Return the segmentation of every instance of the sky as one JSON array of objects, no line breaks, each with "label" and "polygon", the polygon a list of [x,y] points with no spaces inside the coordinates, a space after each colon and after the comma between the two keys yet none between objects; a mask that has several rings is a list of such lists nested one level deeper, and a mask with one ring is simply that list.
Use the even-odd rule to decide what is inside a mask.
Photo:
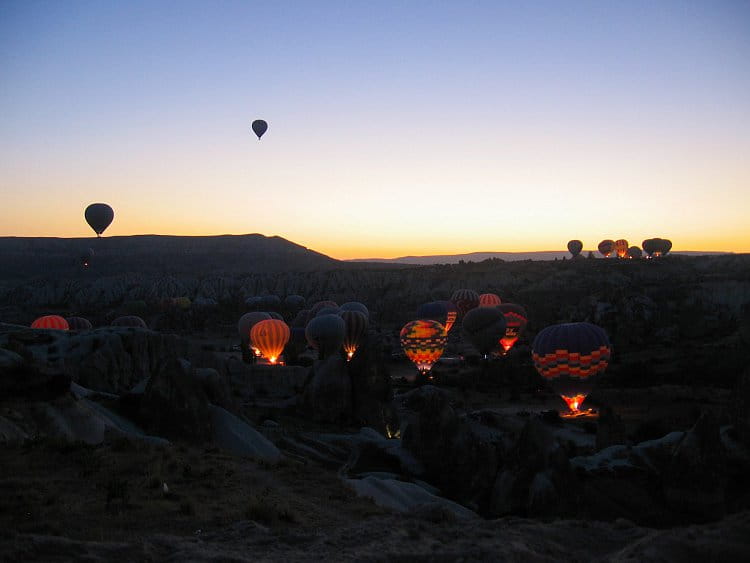
[{"label": "sky", "polygon": [[[91,237],[82,212],[90,202],[106,202],[115,209],[115,220],[104,235],[158,234],[197,235],[258,233],[278,235],[336,258],[564,249],[569,238],[581,239],[588,250],[605,238],[626,238],[633,244],[658,236],[672,239],[675,250],[750,251],[750,1],[705,0],[433,1],[408,0],[290,1],[71,1],[1,0],[0,5],[0,236]],[[249,129],[253,119],[265,119],[270,127],[260,142]]]}]

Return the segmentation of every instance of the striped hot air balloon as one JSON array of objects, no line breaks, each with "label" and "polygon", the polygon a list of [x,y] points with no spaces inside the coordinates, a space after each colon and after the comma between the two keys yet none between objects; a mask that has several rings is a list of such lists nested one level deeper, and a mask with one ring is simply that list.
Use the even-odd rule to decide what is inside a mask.
[{"label": "striped hot air balloon", "polygon": [[69,330],[69,325],[65,318],[57,315],[47,315],[38,318],[31,323],[31,328],[40,329],[48,329],[61,330],[65,331]]},{"label": "striped hot air balloon", "polygon": [[443,301],[437,301],[446,307],[447,314],[445,323],[443,323],[447,334],[449,333],[454,325],[458,315],[458,310],[456,306],[453,302],[449,300]]},{"label": "striped hot air balloon", "polygon": [[476,291],[469,289],[457,289],[453,294],[450,299],[455,305],[459,314],[463,316],[470,310],[478,306],[479,304],[479,295]]},{"label": "striped hot air balloon", "polygon": [[400,331],[400,342],[405,354],[416,366],[420,373],[427,374],[435,363],[441,356],[447,342],[447,333],[444,327],[439,322],[431,320],[415,320],[406,324]]},{"label": "striped hot air balloon", "polygon": [[627,258],[629,245],[628,241],[625,239],[619,239],[615,241],[615,250],[617,255],[619,259]]},{"label": "striped hot air balloon", "polygon": [[487,293],[479,295],[479,307],[494,307],[500,305],[502,302],[501,298],[497,295],[493,293]]},{"label": "striped hot air balloon", "polygon": [[362,311],[358,310],[343,310],[340,314],[345,323],[345,335],[343,345],[344,350],[347,355],[347,361],[351,360],[362,341],[367,331],[368,323],[368,319]]},{"label": "striped hot air balloon", "polygon": [[258,349],[263,357],[267,358],[272,365],[277,363],[290,337],[290,329],[286,323],[277,319],[262,320],[254,325],[250,331],[250,341],[252,346]]},{"label": "striped hot air balloon", "polygon": [[527,325],[528,317],[525,309],[519,305],[511,303],[505,303],[498,306],[498,309],[504,314],[506,321],[506,327],[505,336],[500,339],[500,343],[503,349],[506,354],[515,344]]},{"label": "striped hot air balloon", "polygon": [[597,375],[605,371],[611,355],[611,345],[608,337],[603,329],[590,323],[580,322],[553,325],[545,328],[536,337],[532,345],[532,358],[536,369],[568,405],[572,412],[577,412],[592,388]]}]

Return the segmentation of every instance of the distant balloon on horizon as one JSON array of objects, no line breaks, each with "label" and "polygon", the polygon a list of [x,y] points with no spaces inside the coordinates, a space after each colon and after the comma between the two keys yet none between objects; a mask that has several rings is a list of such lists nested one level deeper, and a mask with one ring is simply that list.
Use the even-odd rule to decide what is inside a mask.
[{"label": "distant balloon on horizon", "polygon": [[567,244],[567,248],[568,250],[574,258],[579,255],[583,248],[583,243],[579,240],[570,240]]},{"label": "distant balloon on horizon", "polygon": [[114,211],[110,206],[104,203],[93,203],[86,207],[84,214],[86,221],[99,238],[112,222],[114,217]]},{"label": "distant balloon on horizon", "polygon": [[257,136],[259,141],[268,128],[268,123],[264,120],[253,120],[251,127],[253,131]]}]

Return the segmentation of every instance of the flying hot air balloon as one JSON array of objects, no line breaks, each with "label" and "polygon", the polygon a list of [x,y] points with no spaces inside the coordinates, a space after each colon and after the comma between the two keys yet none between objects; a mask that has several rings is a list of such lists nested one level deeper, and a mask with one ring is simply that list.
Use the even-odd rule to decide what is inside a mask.
[{"label": "flying hot air balloon", "polygon": [[457,289],[453,294],[450,299],[455,305],[459,314],[463,316],[470,310],[478,306],[479,304],[479,295],[476,291],[469,289]]},{"label": "flying hot air balloon", "polygon": [[503,313],[496,307],[478,307],[467,312],[462,322],[462,327],[463,331],[476,349],[486,358],[494,348],[498,346],[500,339],[506,334],[506,321]]},{"label": "flying hot air balloon", "polygon": [[576,258],[581,252],[583,248],[583,243],[579,240],[570,240],[567,244],[567,249],[571,254],[573,258]]},{"label": "flying hot air balloon", "polygon": [[599,243],[598,248],[599,252],[606,258],[607,258],[611,255],[615,248],[615,242],[610,239],[605,239]]},{"label": "flying hot air balloon", "polygon": [[364,313],[358,310],[344,310],[339,314],[345,323],[345,335],[343,343],[344,350],[347,355],[347,361],[351,360],[361,343],[367,331],[368,323],[368,318]]},{"label": "flying hot air balloon", "polygon": [[592,389],[597,375],[605,371],[611,355],[611,346],[608,336],[602,328],[587,322],[580,322],[552,325],[547,327],[537,334],[532,345],[532,357],[535,367],[540,374],[561,397],[566,403],[572,413],[578,413],[583,402]]},{"label": "flying hot air balloon", "polygon": [[342,347],[346,334],[346,325],[344,320],[339,314],[327,314],[325,315],[316,316],[310,320],[305,329],[305,335],[310,345],[318,350],[319,358],[323,359],[336,352]]},{"label": "flying hot air balloon", "polygon": [[619,239],[615,241],[615,250],[618,258],[622,259],[627,257],[629,245],[628,241],[624,239]]},{"label": "flying hot air balloon", "polygon": [[427,375],[436,361],[440,358],[447,342],[447,333],[444,327],[439,322],[432,320],[415,320],[404,325],[400,332],[400,340],[402,348],[407,357],[415,364],[420,373]]},{"label": "flying hot air balloon", "polygon": [[504,353],[507,353],[514,345],[524,330],[528,321],[528,317],[525,309],[519,305],[511,303],[504,303],[497,307],[504,315],[506,322],[506,329],[505,334],[500,340],[500,345],[502,346]]},{"label": "flying hot air balloon", "polygon": [[112,222],[114,217],[114,211],[109,205],[102,203],[92,203],[85,210],[85,218],[90,227],[94,230],[98,237],[103,233]]},{"label": "flying hot air balloon", "polygon": [[479,295],[479,307],[494,307],[501,304],[502,302],[501,298],[497,295],[493,293],[487,293]]},{"label": "flying hot air balloon", "polygon": [[268,128],[268,123],[264,120],[259,120],[253,120],[251,127],[253,131],[257,136],[259,141],[263,135],[264,135]]},{"label": "flying hot air balloon", "polygon": [[288,325],[284,321],[276,319],[267,319],[260,321],[253,325],[250,331],[250,340],[253,347],[258,349],[263,357],[267,358],[272,365],[277,363],[290,337],[290,330]]},{"label": "flying hot air balloon", "polygon": [[69,325],[65,318],[58,315],[48,315],[37,318],[31,325],[31,328],[38,329],[47,329],[67,331],[69,330]]}]

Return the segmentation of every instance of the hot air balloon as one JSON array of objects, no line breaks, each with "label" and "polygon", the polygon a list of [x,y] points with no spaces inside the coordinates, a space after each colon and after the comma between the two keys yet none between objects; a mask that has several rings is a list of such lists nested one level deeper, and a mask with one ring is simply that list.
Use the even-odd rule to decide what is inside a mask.
[{"label": "hot air balloon", "polygon": [[667,254],[671,251],[672,245],[672,244],[671,240],[667,239],[662,239],[662,255],[666,255]]},{"label": "hot air balloon", "polygon": [[320,301],[313,304],[310,310],[310,314],[311,318],[316,316],[320,309],[325,307],[329,307],[338,308],[338,304],[336,302],[328,300],[323,300],[325,301]]},{"label": "hot air balloon", "polygon": [[368,321],[370,315],[369,310],[366,305],[360,302],[356,302],[352,301],[353,302],[348,302],[341,305],[340,308],[341,311],[358,311],[364,314]]},{"label": "hot air balloon", "polygon": [[545,328],[536,336],[532,345],[532,357],[535,367],[540,374],[562,398],[573,413],[577,413],[586,397],[592,389],[597,374],[604,372],[608,364],[611,353],[611,345],[608,337],[604,330],[597,326],[586,322],[551,325]]},{"label": "hot air balloon", "polygon": [[91,322],[82,317],[74,316],[66,318],[68,325],[70,330],[78,331],[83,330],[91,330],[92,326]]},{"label": "hot air balloon", "polygon": [[457,289],[453,294],[450,299],[455,305],[460,315],[465,315],[470,310],[478,306],[479,302],[479,295],[477,292],[470,289]]},{"label": "hot air balloon", "polygon": [[438,301],[437,303],[443,304],[445,306],[447,313],[446,321],[444,325],[447,334],[449,333],[455,322],[457,318],[458,314],[458,310],[455,304],[449,300],[444,301]]},{"label": "hot air balloon", "polygon": [[85,218],[90,227],[94,230],[98,237],[103,233],[112,222],[114,217],[114,211],[109,205],[102,203],[92,203],[85,210]]},{"label": "hot air balloon", "polygon": [[339,350],[343,344],[346,332],[346,324],[342,317],[337,314],[327,314],[312,318],[306,327],[305,334],[309,344],[318,350],[320,359],[323,359]]},{"label": "hot air balloon", "polygon": [[272,311],[276,311],[280,308],[281,300],[278,296],[274,295],[266,295],[261,297],[259,303],[259,307],[263,310],[268,312]]},{"label": "hot air balloon", "polygon": [[655,254],[658,256],[657,252],[660,252],[660,246],[658,240],[654,238],[652,239],[647,239],[642,242],[642,248],[649,258],[653,257]]},{"label": "hot air balloon", "polygon": [[628,250],[628,257],[632,259],[639,259],[642,257],[642,253],[641,249],[637,246],[631,246]]},{"label": "hot air balloon", "polygon": [[343,343],[343,348],[347,355],[347,361],[351,360],[367,331],[368,323],[368,319],[362,311],[352,310],[344,310],[339,314],[345,323],[345,335]]},{"label": "hot air balloon", "polygon": [[615,248],[615,242],[609,239],[605,239],[599,243],[598,248],[599,252],[606,258],[607,258],[611,255]]},{"label": "hot air balloon", "polygon": [[253,131],[257,136],[259,141],[268,128],[268,125],[266,121],[262,120],[253,120],[251,127]]},{"label": "hot air balloon", "polygon": [[135,315],[128,315],[119,317],[112,321],[111,326],[141,328],[148,329],[147,325],[144,320],[140,317]]},{"label": "hot air balloon", "polygon": [[570,240],[567,244],[567,249],[571,254],[574,259],[581,253],[583,247],[583,243],[579,240]]},{"label": "hot air balloon", "polygon": [[504,315],[506,322],[506,329],[505,334],[500,340],[500,345],[502,346],[504,353],[507,353],[514,345],[526,327],[528,317],[525,309],[519,305],[511,303],[504,303],[497,307]]},{"label": "hot air balloon", "polygon": [[258,349],[263,357],[267,358],[271,364],[276,364],[290,338],[290,330],[287,324],[281,320],[275,319],[262,320],[253,325],[250,331],[250,340],[254,348]]},{"label": "hot air balloon", "polygon": [[[264,320],[270,320],[271,316],[267,313],[263,312],[251,312],[243,315],[238,322],[238,330],[241,342],[241,347],[246,347],[250,346],[250,332],[254,325]],[[260,350],[254,349],[253,351],[256,355],[260,354]],[[248,357],[244,357],[245,361],[249,361]]]},{"label": "hot air balloon", "polygon": [[406,324],[400,331],[400,340],[402,348],[407,356],[416,366],[420,373],[427,375],[437,360],[441,357],[447,341],[447,333],[444,327],[439,322],[432,320],[415,320]]},{"label": "hot air balloon", "polygon": [[479,295],[479,307],[494,307],[501,304],[502,302],[501,298],[497,295],[493,293],[487,293]]},{"label": "hot air balloon", "polygon": [[505,335],[506,329],[506,323],[504,315],[497,307],[478,307],[467,312],[462,322],[462,328],[464,333],[468,338],[476,349],[486,358],[493,349],[498,346],[501,338]]},{"label": "hot air balloon", "polygon": [[69,330],[69,325],[65,318],[58,315],[47,315],[38,318],[31,323],[31,328],[40,329],[46,329],[61,330],[65,331]]},{"label": "hot air balloon", "polygon": [[618,258],[622,259],[627,257],[629,245],[628,241],[624,239],[619,239],[615,241],[615,250]]},{"label": "hot air balloon", "polygon": [[293,328],[297,328],[298,327],[304,329],[311,318],[309,309],[301,309],[292,321],[290,326]]},{"label": "hot air balloon", "polygon": [[287,296],[284,300],[284,304],[288,311],[292,313],[296,313],[303,309],[305,305],[305,298],[300,295],[293,294]]},{"label": "hot air balloon", "polygon": [[341,313],[341,309],[338,307],[324,307],[320,309],[319,309],[315,316],[319,316],[331,314],[338,315]]}]

